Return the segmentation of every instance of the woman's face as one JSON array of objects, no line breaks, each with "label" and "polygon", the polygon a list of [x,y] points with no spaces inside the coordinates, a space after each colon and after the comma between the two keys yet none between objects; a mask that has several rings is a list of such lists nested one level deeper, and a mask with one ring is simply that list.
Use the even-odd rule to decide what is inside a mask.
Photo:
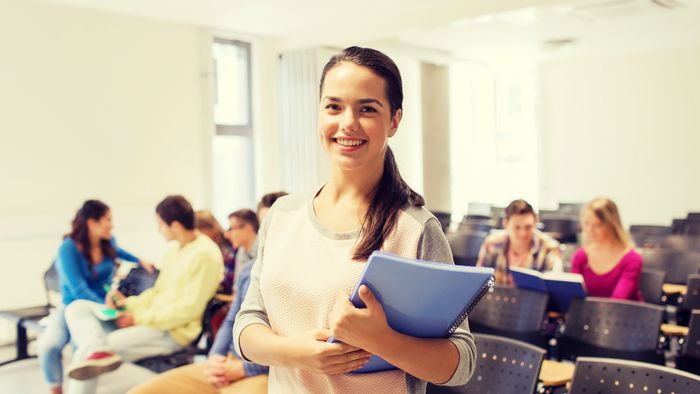
[{"label": "woman's face", "polygon": [[350,63],[342,62],[327,73],[322,90],[318,121],[321,143],[335,164],[344,169],[366,168],[373,165],[382,165],[389,138],[395,134],[401,118],[401,110],[392,116],[390,106],[386,96],[385,81],[367,68]]},{"label": "woman's face", "polygon": [[91,236],[97,237],[102,240],[108,240],[112,238],[112,234],[111,232],[113,227],[112,220],[112,215],[109,209],[101,218],[97,219],[88,219],[88,230]]},{"label": "woman's face", "polygon": [[598,243],[606,241],[609,237],[608,231],[605,227],[603,222],[596,216],[592,210],[587,209],[582,212],[581,220],[582,218],[582,229],[585,239],[589,241],[589,242]]}]

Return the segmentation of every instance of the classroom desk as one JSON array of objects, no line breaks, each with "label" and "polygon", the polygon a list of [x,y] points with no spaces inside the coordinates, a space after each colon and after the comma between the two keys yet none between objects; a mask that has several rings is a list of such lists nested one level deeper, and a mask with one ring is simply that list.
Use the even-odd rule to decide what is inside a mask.
[{"label": "classroom desk", "polygon": [[678,294],[685,295],[687,292],[687,287],[686,285],[682,285],[665,283],[664,285],[663,283],[662,289],[663,293],[667,295],[674,295]]},{"label": "classroom desk", "polygon": [[670,336],[680,336],[678,337],[687,336],[688,334],[689,329],[688,327],[680,326],[673,324],[662,324],[660,329],[662,333],[663,333]]},{"label": "classroom desk", "polygon": [[552,387],[561,386],[571,381],[574,374],[575,365],[570,363],[566,363],[549,360],[544,360],[542,364],[539,376],[539,380],[546,386]]}]

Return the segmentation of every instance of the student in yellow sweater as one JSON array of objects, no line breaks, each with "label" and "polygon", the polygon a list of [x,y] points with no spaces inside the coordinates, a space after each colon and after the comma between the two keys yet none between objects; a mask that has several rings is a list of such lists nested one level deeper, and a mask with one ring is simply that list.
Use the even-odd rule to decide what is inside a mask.
[{"label": "student in yellow sweater", "polygon": [[194,210],[183,196],[169,196],[157,206],[156,211],[160,231],[167,240],[177,242],[166,254],[160,267],[160,274],[154,286],[137,296],[126,298],[116,290],[107,294],[106,305],[123,309],[114,321],[102,322],[94,312],[101,305],[90,301],[74,302],[66,310],[66,320],[76,346],[74,362],[68,369],[68,376],[73,379],[70,385],[70,393],[94,393],[97,387],[97,375],[117,369],[123,361],[130,361],[153,355],[170,353],[188,345],[197,337],[201,330],[201,319],[208,302],[214,295],[223,275],[223,258],[220,250],[214,242],[194,229]]}]

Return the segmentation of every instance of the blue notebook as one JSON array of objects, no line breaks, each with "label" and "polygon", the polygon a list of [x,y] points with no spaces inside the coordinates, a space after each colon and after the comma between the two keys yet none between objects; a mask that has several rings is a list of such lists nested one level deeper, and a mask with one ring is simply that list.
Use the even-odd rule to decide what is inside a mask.
[{"label": "blue notebook", "polygon": [[[366,264],[360,279],[352,293],[351,300],[356,307],[361,308],[365,306],[358,294],[359,287],[364,284],[369,287],[383,307],[389,325],[395,330],[404,334],[424,338],[446,338],[460,325],[481,298],[493,284],[494,269],[490,268],[462,266],[416,260],[381,252],[374,252]],[[376,372],[396,368],[377,356],[372,356],[366,366],[352,373],[361,373]]]},{"label": "blue notebook", "polygon": [[516,287],[536,291],[544,292],[549,294],[550,302],[549,309],[553,311],[564,313],[568,312],[571,300],[586,297],[586,292],[583,278],[580,274],[559,272],[550,272],[542,273],[535,270],[516,267],[511,267],[510,269],[513,281]]}]

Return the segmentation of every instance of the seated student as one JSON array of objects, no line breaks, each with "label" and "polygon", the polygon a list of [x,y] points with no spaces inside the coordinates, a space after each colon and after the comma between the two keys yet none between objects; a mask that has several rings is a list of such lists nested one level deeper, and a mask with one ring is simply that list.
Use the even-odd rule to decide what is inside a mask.
[{"label": "seated student", "polygon": [[228,232],[230,240],[236,250],[234,277],[237,277],[240,271],[245,263],[256,258],[258,246],[257,241],[257,235],[259,228],[259,221],[256,213],[248,209],[241,209],[234,212],[229,215],[229,222],[230,226]]},{"label": "seated student", "polygon": [[267,393],[267,379],[268,367],[262,366],[242,360],[235,351],[232,341],[232,330],[235,317],[239,310],[249,285],[251,270],[254,260],[245,262],[236,280],[235,289],[236,296],[234,302],[218,332],[206,363],[188,365],[166,372],[131,390],[128,394],[156,394],[160,393],[177,394],[200,393],[224,393],[228,394],[239,393]]},{"label": "seated student", "polygon": [[68,371],[71,392],[82,393],[96,392],[98,375],[118,368],[123,358],[128,361],[149,356],[173,352],[190,344],[200,334],[202,317],[209,299],[213,297],[223,274],[223,264],[221,252],[214,242],[194,229],[194,213],[190,204],[181,196],[169,196],[157,206],[156,211],[159,228],[166,239],[178,241],[164,256],[159,276],[154,286],[139,295],[126,298],[117,291],[108,292],[105,303],[111,307],[123,307],[116,320],[104,323],[95,315],[95,309],[101,305],[92,301],[80,300],[74,302],[66,308],[66,320],[77,348],[73,362]]},{"label": "seated student", "polygon": [[87,300],[102,303],[117,266],[117,258],[132,262],[139,262],[146,270],[153,271],[152,264],[141,260],[117,246],[116,242],[112,235],[112,215],[108,206],[98,200],[87,200],[73,218],[71,232],[64,237],[55,262],[62,294],[62,304],[50,316],[46,328],[39,338],[38,343],[39,360],[46,380],[53,394],[62,393],[63,370],[62,365],[62,350],[70,340],[70,334],[64,318],[64,307],[75,300]]},{"label": "seated student", "polygon": [[634,244],[629,234],[623,229],[617,207],[614,202],[606,198],[597,198],[586,204],[581,213],[581,220],[583,232],[583,247],[574,254],[572,261],[572,272],[582,274],[588,295],[598,297],[604,297],[642,301],[641,293],[638,286],[638,280],[642,270],[642,258],[634,249]]},{"label": "seated student", "polygon": [[495,268],[496,283],[503,284],[512,284],[512,279],[510,273],[510,267],[517,267],[533,269],[541,272],[550,271],[562,271],[563,267],[558,242],[547,235],[536,229],[537,217],[531,205],[524,200],[520,199],[511,202],[505,210],[505,217],[503,221],[504,231],[487,237],[481,247],[476,265]]},{"label": "seated student", "polygon": [[[234,291],[236,295],[233,304],[229,310],[224,321],[217,334],[206,364],[197,364],[184,366],[162,374],[130,391],[129,394],[169,393],[176,394],[199,393],[267,393],[267,376],[268,368],[242,360],[235,350],[232,341],[232,330],[235,317],[239,310],[247,290],[250,279],[250,274],[254,258],[243,263],[241,270],[236,278]],[[288,194],[283,192],[265,194],[257,206],[257,216],[260,222],[277,199]],[[245,248],[243,238],[234,226],[238,226],[238,218],[245,215],[237,215],[237,211],[231,214],[230,218],[236,218],[236,222],[232,224],[231,239]],[[249,223],[249,230],[253,228],[253,223]],[[230,353],[234,357],[226,357]]]},{"label": "seated student", "polygon": [[224,294],[229,295],[232,293],[234,281],[235,251],[228,238],[225,234],[223,229],[212,213],[206,210],[199,210],[195,212],[195,225],[196,229],[203,233],[215,242],[221,250],[223,256],[224,266],[224,276],[217,290],[217,294]]}]

